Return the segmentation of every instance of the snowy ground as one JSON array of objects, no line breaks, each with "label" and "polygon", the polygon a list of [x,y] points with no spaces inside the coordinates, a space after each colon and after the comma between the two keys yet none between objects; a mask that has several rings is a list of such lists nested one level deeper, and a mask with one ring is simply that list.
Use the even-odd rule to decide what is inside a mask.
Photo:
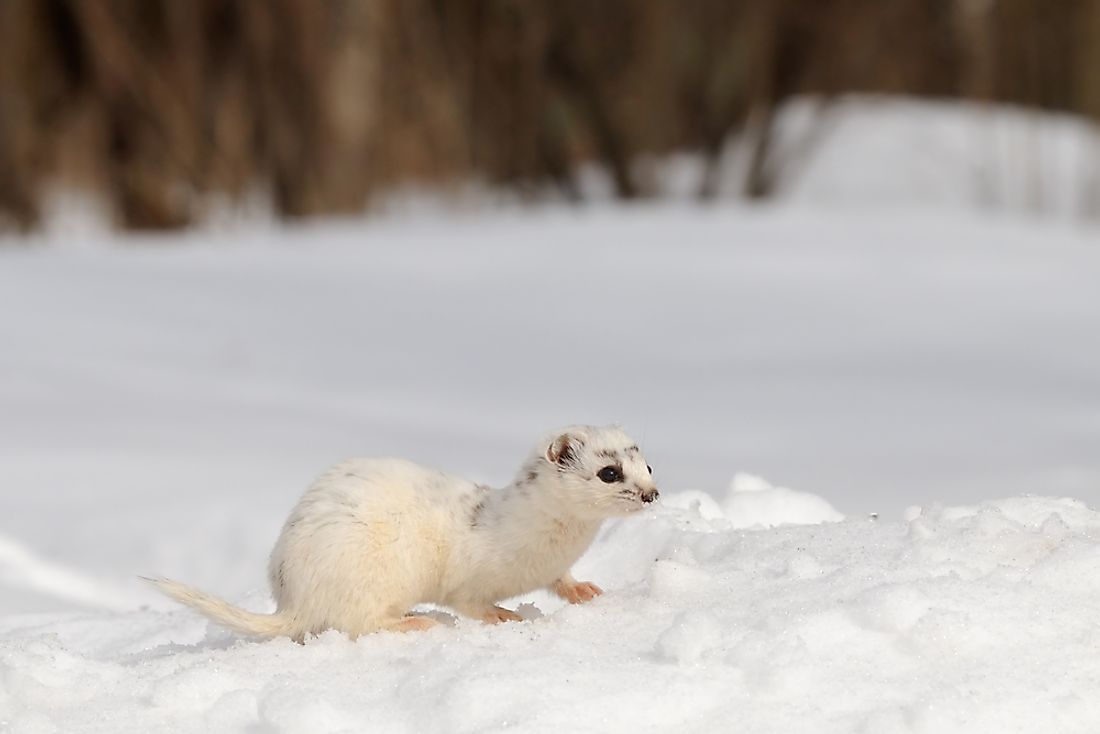
[{"label": "snowy ground", "polygon": [[[1004,500],[967,508],[909,510],[907,522],[855,518],[839,523],[737,531],[717,508],[675,498],[651,516],[611,525],[580,565],[579,575],[605,584],[608,594],[588,605],[561,609],[545,596],[519,608],[530,621],[491,627],[464,620],[420,634],[379,634],[354,642],[332,632],[299,646],[285,639],[259,643],[233,639],[183,611],[92,612],[0,617],[0,727],[12,731],[466,732],[502,731],[863,732],[878,734],[909,732],[1096,732],[1100,726],[1100,706],[1094,693],[1100,680],[1100,515],[1074,500],[1034,499]],[[251,605],[264,608],[262,594],[252,594]]]},{"label": "snowy ground", "polygon": [[[455,213],[277,228],[254,225],[160,240],[104,243],[101,234],[54,230],[42,248],[0,248],[0,731],[561,731],[654,730],[776,732],[1093,732],[1099,729],[1100,631],[1100,490],[1100,253],[1096,231],[1062,223],[892,204],[883,210],[813,203],[821,175],[808,173],[789,205],[765,208],[661,206],[511,211],[491,218]],[[258,609],[267,608],[263,563],[286,512],[306,484],[329,463],[350,455],[397,454],[498,485],[506,482],[533,439],[559,423],[620,421],[640,440],[667,499],[651,516],[610,526],[579,568],[609,593],[591,606],[563,609],[545,595],[525,600],[529,623],[487,628],[464,621],[419,636],[378,635],[355,643],[327,635],[306,646],[239,641],[140,587],[137,573],[174,576]],[[818,497],[760,488],[737,471],[749,471]],[[835,524],[762,529],[757,523],[835,519]],[[1076,499],[1005,499],[1025,494]]]}]

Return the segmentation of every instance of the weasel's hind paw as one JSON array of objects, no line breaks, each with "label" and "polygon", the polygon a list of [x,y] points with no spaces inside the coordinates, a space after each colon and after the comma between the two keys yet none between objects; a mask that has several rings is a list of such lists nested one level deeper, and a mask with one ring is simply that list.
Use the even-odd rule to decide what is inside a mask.
[{"label": "weasel's hind paw", "polygon": [[514,612],[497,606],[493,606],[486,610],[480,617],[482,621],[491,624],[496,624],[504,622],[522,622],[525,618]]},{"label": "weasel's hind paw", "polygon": [[602,594],[603,590],[598,586],[589,582],[567,582],[558,580],[552,587],[552,591],[560,597],[572,604],[577,604],[587,602]]},{"label": "weasel's hind paw", "polygon": [[408,615],[396,621],[385,626],[384,629],[397,632],[425,631],[439,625],[438,621],[428,616],[416,614],[417,615]]}]

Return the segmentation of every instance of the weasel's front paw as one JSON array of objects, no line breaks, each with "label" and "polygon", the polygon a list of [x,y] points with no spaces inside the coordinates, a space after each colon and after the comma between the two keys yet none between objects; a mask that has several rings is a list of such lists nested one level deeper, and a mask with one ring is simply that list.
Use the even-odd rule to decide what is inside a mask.
[{"label": "weasel's front paw", "polygon": [[598,586],[589,582],[568,582],[560,580],[555,582],[552,588],[553,592],[570,603],[577,604],[589,601],[603,593],[603,590]]}]

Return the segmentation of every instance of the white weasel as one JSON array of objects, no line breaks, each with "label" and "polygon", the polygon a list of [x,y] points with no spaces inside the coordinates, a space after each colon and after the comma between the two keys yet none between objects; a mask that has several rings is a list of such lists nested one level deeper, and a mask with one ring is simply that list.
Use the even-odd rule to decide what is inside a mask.
[{"label": "white weasel", "polygon": [[148,579],[164,593],[239,633],[264,637],[288,636],[296,640],[334,628],[353,637],[383,629],[401,631],[427,629],[437,624],[431,617],[409,614],[413,605],[432,602],[485,622],[520,621],[519,615],[495,605],[501,600],[545,587],[573,604],[587,601],[603,592],[595,584],[574,580],[569,570],[590,544],[604,519],[633,513],[658,497],[650,469],[635,442],[619,427],[575,426],[560,430],[540,443],[509,486],[496,490],[399,459],[352,459],[332,467],[307,490],[288,517],[270,557],[269,580],[278,606],[274,615],[248,612],[201,591],[168,579]]}]

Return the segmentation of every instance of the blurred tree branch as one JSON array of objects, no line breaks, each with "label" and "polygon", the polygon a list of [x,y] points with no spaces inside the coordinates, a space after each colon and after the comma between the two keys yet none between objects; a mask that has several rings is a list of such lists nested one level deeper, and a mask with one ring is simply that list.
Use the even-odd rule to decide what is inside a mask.
[{"label": "blurred tree branch", "polygon": [[712,198],[722,189],[723,155],[731,139],[746,144],[749,155],[740,188],[749,197],[769,197],[820,136],[815,124],[797,144],[776,148],[777,114],[791,98],[809,95],[823,103],[845,92],[896,93],[1002,102],[1100,117],[1100,0],[714,0],[450,0],[190,0],[3,0],[0,4],[0,221],[29,228],[41,214],[43,197],[58,186],[94,192],[108,202],[124,227],[169,228],[188,225],[210,197],[239,197],[265,191],[278,214],[290,217],[361,210],[375,192],[413,182],[443,183],[474,178],[536,194],[550,184],[574,199],[583,195],[576,176],[583,164],[596,163],[609,172],[617,195],[628,199],[654,193],[638,166],[647,157],[683,150],[697,152],[704,162],[698,195]]}]

